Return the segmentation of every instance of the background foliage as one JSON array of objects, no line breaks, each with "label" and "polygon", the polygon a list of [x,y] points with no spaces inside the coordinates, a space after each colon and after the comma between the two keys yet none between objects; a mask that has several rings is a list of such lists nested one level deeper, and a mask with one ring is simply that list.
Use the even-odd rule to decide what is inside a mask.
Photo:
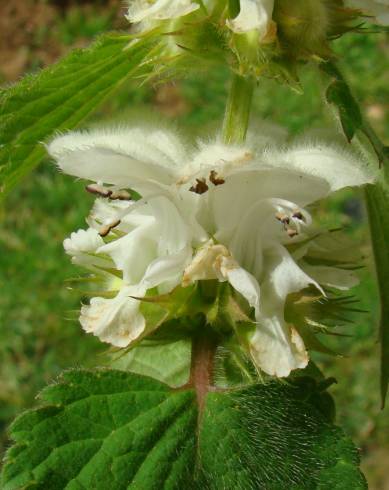
[{"label": "background foliage", "polygon": [[[2,220],[0,237],[0,429],[4,428],[20,409],[31,406],[38,391],[68,366],[91,366],[104,364],[104,349],[92,336],[84,336],[76,320],[80,294],[68,292],[66,280],[75,275],[75,271],[62,249],[62,240],[72,231],[81,226],[92,201],[91,196],[84,192],[82,184],[58,173],[47,160],[10,195],[0,211]],[[377,332],[377,302],[372,267],[370,263],[362,272],[363,284],[357,291],[362,307],[367,313],[354,316],[355,323],[346,329],[354,337],[329,339],[331,346],[347,356],[342,358],[318,358],[327,375],[334,375],[339,381],[332,389],[338,408],[337,419],[362,450],[363,467],[372,490],[389,488],[386,466],[389,450],[388,434],[389,426],[388,412],[379,412],[379,394]],[[108,29],[126,27],[121,18],[121,2],[59,2],[15,0],[0,6],[0,80],[5,83],[15,80],[25,72],[33,71],[52,62],[72,47],[87,44],[96,35]],[[227,86],[227,75],[223,70],[175,84],[141,89],[135,93],[127,86],[121,89],[89,123],[113,117],[119,109],[130,117],[132,113],[142,107],[149,118],[158,118],[160,113],[175,120],[182,130],[207,134],[222,117]],[[371,123],[382,138],[388,142],[389,128],[386,103],[389,93],[389,81],[386,66],[388,48],[383,34],[351,35],[336,42],[336,50],[343,59],[343,70]],[[331,116],[323,110],[318,74],[312,69],[302,69],[303,97],[269,80],[257,89],[255,100],[255,115],[270,117],[287,126],[294,134],[306,127],[313,128],[332,124]],[[324,208],[320,207],[318,213],[333,226],[346,225],[352,237],[363,240],[367,253],[369,248],[365,226],[365,211],[358,196],[348,191],[339,195]],[[5,446],[8,442],[4,433],[0,443]]]}]

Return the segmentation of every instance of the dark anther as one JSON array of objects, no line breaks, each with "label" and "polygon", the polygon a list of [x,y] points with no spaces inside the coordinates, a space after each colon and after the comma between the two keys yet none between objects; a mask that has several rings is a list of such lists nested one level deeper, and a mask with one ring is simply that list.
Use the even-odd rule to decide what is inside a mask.
[{"label": "dark anther", "polygon": [[212,170],[210,173],[209,178],[210,182],[217,186],[225,183],[225,180],[222,178],[220,178],[215,170]]},{"label": "dark anther", "polygon": [[119,219],[109,224],[104,226],[100,229],[99,234],[102,237],[104,237],[108,235],[111,230],[120,224],[121,220]]},{"label": "dark anther", "polygon": [[124,190],[120,190],[118,191],[114,191],[110,194],[109,198],[112,200],[131,200],[131,194],[128,192]]},{"label": "dark anther", "polygon": [[285,225],[289,225],[290,221],[290,219],[286,214],[280,213],[276,213],[275,218]]},{"label": "dark anther", "polygon": [[301,221],[304,221],[304,217],[302,213],[299,211],[297,211],[293,213],[292,217],[297,219]]},{"label": "dark anther", "polygon": [[194,192],[198,194],[202,194],[208,191],[209,188],[206,182],[205,178],[201,178],[203,179],[196,179],[196,185],[192,186],[189,190],[189,191]]},{"label": "dark anther", "polygon": [[89,184],[84,188],[88,191],[87,192],[98,195],[102,197],[108,198],[112,195],[112,191],[109,189],[104,188],[104,187],[97,184]]},{"label": "dark anther", "polygon": [[288,229],[287,230],[287,235],[291,238],[292,238],[298,235],[298,232],[295,230],[290,228]]}]

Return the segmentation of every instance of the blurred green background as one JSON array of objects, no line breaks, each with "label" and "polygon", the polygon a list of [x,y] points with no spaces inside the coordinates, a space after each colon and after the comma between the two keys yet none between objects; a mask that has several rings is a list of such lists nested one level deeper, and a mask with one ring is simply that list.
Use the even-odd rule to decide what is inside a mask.
[{"label": "blurred green background", "polygon": [[[78,274],[63,251],[61,242],[71,231],[84,226],[85,217],[92,203],[92,197],[85,192],[83,184],[58,173],[51,162],[47,161],[20,184],[1,208],[0,251],[0,453],[7,447],[6,427],[15,415],[25,408],[33,405],[36,393],[64,369],[71,366],[94,366],[104,362],[104,347],[92,337],[83,333],[76,320],[81,296],[69,290],[67,280]],[[377,343],[378,308],[373,266],[370,260],[361,272],[361,285],[354,291],[366,313],[354,317],[354,324],[346,329],[353,337],[331,339],[330,345],[345,356],[341,358],[320,357],[318,361],[327,376],[335,376],[339,382],[330,389],[337,402],[337,420],[353,438],[361,450],[363,465],[371,489],[389,489],[388,461],[389,457],[389,412],[380,410],[379,391],[379,351]],[[53,62],[72,48],[86,45],[99,33],[113,29],[127,29],[121,1],[78,1],[11,0],[0,4],[0,83],[6,84],[15,81],[26,72],[34,71]],[[88,123],[125,114],[132,118],[139,111],[173,119],[185,132],[199,134],[221,121],[228,84],[228,72],[218,70],[172,84],[138,89],[127,86],[119,92]],[[384,33],[363,35],[351,34],[334,43],[343,70],[373,127],[384,141],[389,142],[388,106],[389,84],[388,58],[389,46]],[[323,103],[319,77],[314,66],[300,69],[304,94],[300,95],[270,80],[263,81],[256,91],[254,117],[268,118],[284,125],[294,134],[304,130],[332,126],[333,122]],[[363,201],[357,192],[345,191],[318,208],[318,219],[332,226],[343,225],[351,236],[370,254],[370,249]]]}]

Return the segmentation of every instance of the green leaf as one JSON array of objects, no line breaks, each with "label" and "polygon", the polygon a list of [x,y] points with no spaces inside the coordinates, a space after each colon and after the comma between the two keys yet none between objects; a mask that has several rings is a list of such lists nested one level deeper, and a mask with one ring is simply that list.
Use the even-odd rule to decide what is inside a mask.
[{"label": "green leaf", "polygon": [[75,127],[93,111],[114,91],[124,82],[146,70],[145,65],[141,65],[153,44],[149,41],[134,43],[129,47],[129,36],[105,35],[87,49],[76,50],[56,64],[35,75],[27,77],[19,83],[0,92],[0,194],[3,198],[17,183],[41,161],[45,154],[43,143],[57,131],[69,130]]},{"label": "green leaf", "polygon": [[335,64],[331,62],[327,62],[320,65],[321,70],[330,77],[330,81],[325,93],[326,99],[329,104],[335,106],[344,134],[349,142],[360,132],[367,138],[377,157],[379,164],[383,164],[389,177],[389,154],[388,149],[380,140],[374,131],[368,123],[363,117],[359,106],[342,74]]},{"label": "green leaf", "polygon": [[189,339],[170,342],[145,339],[137,346],[133,348],[128,352],[119,356],[110,363],[112,367],[151,377],[167,384],[172,387],[182,386],[188,381],[191,361],[191,342]]},{"label": "green leaf", "polygon": [[[384,406],[389,382],[389,288],[388,284],[389,270],[389,257],[387,245],[389,241],[389,219],[388,215],[389,195],[389,150],[380,140],[368,123],[362,117],[357,102],[353,97],[339,69],[333,63],[329,62],[321,65],[322,70],[333,79],[327,90],[327,100],[335,106],[337,114],[341,121],[345,134],[349,141],[355,136],[360,149],[372,166],[383,166],[383,173],[375,186],[367,186],[366,191],[366,202],[369,218],[370,232],[376,267],[380,297],[381,309],[380,334],[381,350],[381,390],[382,406]],[[330,92],[333,85],[343,88]]]},{"label": "green leaf", "polygon": [[362,128],[362,119],[359,107],[355,102],[351,95],[347,85],[335,79],[329,86],[326,93],[327,101],[338,106],[341,124],[345,135],[350,142],[358,129]]},{"label": "green leaf", "polygon": [[264,385],[254,385],[243,389],[210,391],[206,396],[201,415],[196,400],[196,392],[190,389],[173,390],[158,381],[121,371],[109,370],[73,370],[65,373],[57,384],[45,389],[41,396],[44,406],[28,411],[14,422],[10,433],[16,444],[8,451],[2,477],[2,489],[80,490],[85,489],[105,490],[134,489],[150,490],[169,489],[251,490],[262,489],[365,489],[367,484],[358,469],[358,452],[340,429],[331,424],[318,403],[320,394],[301,386],[275,382]]},{"label": "green leaf", "polygon": [[381,390],[382,406],[384,406],[388,389],[389,377],[389,270],[389,254],[388,250],[389,238],[389,214],[388,210],[389,200],[389,188],[387,184],[380,183],[374,186],[368,186],[365,193],[366,197],[366,202],[372,239],[372,244],[374,252],[377,276],[379,287],[381,310],[380,330],[381,352]]}]

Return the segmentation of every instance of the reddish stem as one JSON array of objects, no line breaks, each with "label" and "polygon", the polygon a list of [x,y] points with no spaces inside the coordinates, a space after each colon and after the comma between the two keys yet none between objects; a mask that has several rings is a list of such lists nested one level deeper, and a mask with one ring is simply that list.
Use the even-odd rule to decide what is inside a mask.
[{"label": "reddish stem", "polygon": [[204,406],[205,398],[213,383],[213,376],[214,360],[217,344],[212,335],[208,333],[208,335],[198,336],[193,338],[192,343],[191,371],[190,376],[189,385],[195,389],[200,414],[202,411]]}]

